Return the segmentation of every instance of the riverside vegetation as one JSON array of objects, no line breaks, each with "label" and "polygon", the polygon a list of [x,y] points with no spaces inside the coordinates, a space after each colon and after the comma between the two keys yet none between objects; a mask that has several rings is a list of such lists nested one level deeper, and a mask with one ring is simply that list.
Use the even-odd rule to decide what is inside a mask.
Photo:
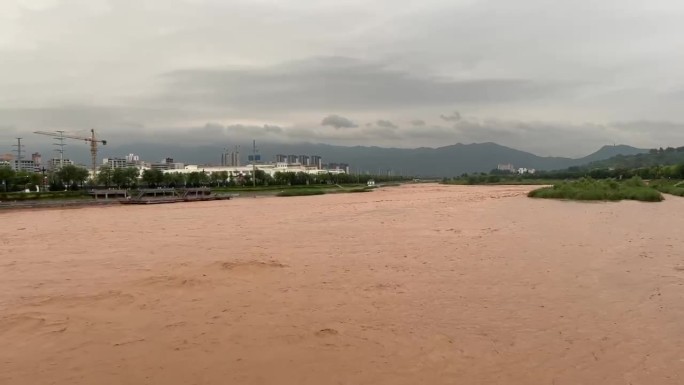
[{"label": "riverside vegetation", "polygon": [[534,198],[563,199],[585,201],[609,201],[632,200],[648,202],[659,202],[663,200],[662,193],[655,188],[647,185],[637,176],[625,181],[618,181],[613,179],[603,180],[596,180],[589,178],[584,178],[574,181],[557,183],[549,187],[544,187],[531,191],[528,196]]},{"label": "riverside vegetation", "polygon": [[669,194],[677,196],[684,197],[684,181],[660,180],[650,181],[649,186],[654,188],[663,193]]},{"label": "riverside vegetation", "polygon": [[[464,174],[459,177],[442,179],[442,184],[473,185],[552,185],[548,187],[543,187],[529,193],[529,197],[558,199],[611,201],[624,200],[634,200],[650,202],[658,202],[664,199],[662,194],[667,194],[684,197],[684,147],[675,148],[669,147],[665,149],[654,149],[645,154],[626,156],[619,155],[604,161],[594,162],[584,166],[577,166],[562,170],[537,172],[533,174],[526,173],[521,175],[513,172],[494,169],[488,173]],[[647,184],[644,180],[649,180]]]},{"label": "riverside vegetation", "polygon": [[0,167],[0,202],[38,200],[90,199],[89,190],[114,188],[134,191],[141,188],[160,188],[211,187],[215,192],[258,194],[284,196],[297,196],[342,193],[366,192],[372,190],[367,187],[367,182],[372,179],[379,183],[390,185],[412,179],[408,177],[337,174],[328,173],[315,175],[302,172],[276,172],[273,177],[258,169],[254,180],[250,175],[232,175],[227,172],[209,173],[199,171],[185,174],[181,173],[164,173],[159,170],[144,170],[141,174],[138,169],[133,167],[112,169],[106,166],[101,167],[95,180],[88,179],[88,171],[80,166],[67,165],[60,169],[41,174],[33,172],[17,172],[8,167]]},{"label": "riverside vegetation", "polygon": [[331,194],[346,193],[354,193],[369,192],[373,190],[373,187],[355,187],[347,188],[349,187],[335,186],[338,188],[316,188],[292,189],[284,190],[276,194],[277,196],[282,197],[306,196],[315,195]]}]

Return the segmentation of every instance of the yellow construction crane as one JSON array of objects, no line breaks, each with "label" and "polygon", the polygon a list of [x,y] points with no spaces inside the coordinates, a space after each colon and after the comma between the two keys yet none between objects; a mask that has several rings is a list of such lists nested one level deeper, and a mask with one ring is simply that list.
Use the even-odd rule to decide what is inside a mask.
[{"label": "yellow construction crane", "polygon": [[102,145],[107,145],[107,140],[96,139],[95,130],[91,128],[91,137],[86,137],[68,134],[66,134],[62,131],[53,132],[41,131],[36,131],[33,133],[37,134],[51,136],[63,139],[71,139],[82,140],[90,143],[91,158],[92,162],[92,167],[93,177],[95,177],[97,169],[97,159],[98,143],[102,143]]}]

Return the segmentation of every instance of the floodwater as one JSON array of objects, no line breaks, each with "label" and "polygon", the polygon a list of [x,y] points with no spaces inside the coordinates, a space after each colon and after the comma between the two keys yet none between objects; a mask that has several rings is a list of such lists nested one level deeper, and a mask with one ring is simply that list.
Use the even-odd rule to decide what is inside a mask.
[{"label": "floodwater", "polygon": [[578,203],[529,199],[524,195],[531,187],[408,185],[365,193],[286,198],[244,198],[228,201],[151,206],[0,212],[0,384],[408,384],[518,384],[522,385],[633,384],[684,384],[684,199],[671,197],[660,203]]}]

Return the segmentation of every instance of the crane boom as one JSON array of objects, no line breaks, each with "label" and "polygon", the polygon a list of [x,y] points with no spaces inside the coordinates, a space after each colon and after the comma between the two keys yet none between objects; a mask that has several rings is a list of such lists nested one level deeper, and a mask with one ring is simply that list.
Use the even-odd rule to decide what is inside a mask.
[{"label": "crane boom", "polygon": [[90,142],[93,141],[101,143],[103,143],[103,145],[106,145],[107,140],[101,140],[95,139],[95,140],[91,137],[87,137],[79,136],[68,134],[62,134],[58,132],[35,131],[34,130],[34,134],[37,134],[57,137],[61,137],[71,139],[82,140]]},{"label": "crane boom", "polygon": [[91,128],[91,136],[89,137],[66,134],[62,132],[35,131],[33,132],[36,134],[64,138],[79,140],[82,140],[90,143],[91,151],[91,156],[93,179],[96,175],[97,169],[97,143],[104,145],[108,144],[106,140],[97,139],[95,134],[95,130]]}]

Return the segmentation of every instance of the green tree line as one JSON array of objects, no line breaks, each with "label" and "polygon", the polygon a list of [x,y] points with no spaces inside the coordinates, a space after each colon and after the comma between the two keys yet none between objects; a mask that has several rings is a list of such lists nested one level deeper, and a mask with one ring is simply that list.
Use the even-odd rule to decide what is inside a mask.
[{"label": "green tree line", "polygon": [[156,169],[148,169],[140,173],[139,169],[134,167],[124,168],[112,168],[108,166],[103,166],[99,169],[94,181],[90,180],[88,170],[79,166],[67,165],[60,169],[49,172],[45,174],[25,171],[17,172],[8,167],[0,167],[0,180],[2,184],[3,191],[22,191],[26,189],[35,190],[36,186],[47,187],[52,191],[77,190],[88,187],[133,189],[140,187],[176,187],[199,187],[203,186],[214,187],[249,186],[255,185],[260,186],[288,186],[326,184],[352,184],[356,183],[365,184],[372,179],[379,183],[411,179],[407,177],[339,174],[326,173],[322,174],[311,174],[303,172],[277,172],[272,176],[261,170],[256,170],[255,177],[250,174],[234,174],[224,171],[211,173],[202,171],[187,173],[164,172]]},{"label": "green tree line", "polygon": [[6,166],[0,167],[0,180],[2,191],[10,192],[19,191],[30,190],[34,191],[38,188],[43,189],[47,187],[52,191],[77,190],[83,187],[89,177],[89,173],[87,169],[72,165],[67,165],[59,169],[44,173],[21,171],[16,171],[11,168]]},{"label": "green tree line", "polygon": [[257,170],[254,177],[250,174],[233,174],[225,171],[210,173],[199,171],[188,173],[177,173],[169,172],[165,173],[160,170],[144,170],[141,177],[141,182],[144,186],[153,187],[199,187],[203,186],[220,187],[250,186],[291,185],[340,184],[347,184],[358,183],[365,184],[372,179],[378,182],[397,181],[410,179],[406,177],[397,177],[362,175],[336,174],[329,173],[319,174],[311,174],[303,172],[277,172],[272,176],[261,170]]}]

